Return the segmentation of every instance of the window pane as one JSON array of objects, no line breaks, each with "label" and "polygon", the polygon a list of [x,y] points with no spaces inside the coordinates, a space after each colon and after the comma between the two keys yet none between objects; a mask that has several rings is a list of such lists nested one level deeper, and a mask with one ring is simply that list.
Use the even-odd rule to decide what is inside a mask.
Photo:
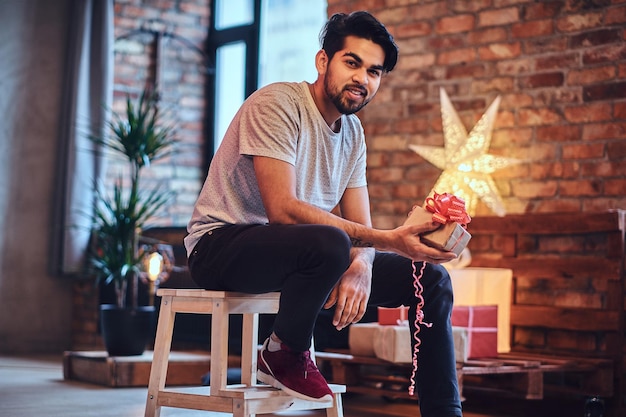
[{"label": "window pane", "polygon": [[253,23],[254,17],[254,0],[217,0],[216,6],[215,27],[218,30],[224,29],[236,26],[245,25]]},{"label": "window pane", "polygon": [[216,58],[216,98],[214,142],[214,149],[217,149],[227,128],[238,109],[245,99],[245,82],[246,46],[244,42],[239,42],[228,44],[218,48]]},{"label": "window pane", "polygon": [[327,19],[327,0],[263,0],[262,8],[259,67],[259,87],[277,81],[305,81],[313,82],[317,77],[317,72],[315,68],[315,55],[320,48],[319,39],[319,33]]}]

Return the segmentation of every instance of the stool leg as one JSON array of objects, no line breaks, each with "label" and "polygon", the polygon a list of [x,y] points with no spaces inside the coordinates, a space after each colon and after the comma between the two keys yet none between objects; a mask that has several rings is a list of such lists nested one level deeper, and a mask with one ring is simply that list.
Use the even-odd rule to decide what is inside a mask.
[{"label": "stool leg", "polygon": [[160,407],[158,404],[158,396],[160,391],[164,389],[165,385],[174,324],[175,313],[172,309],[172,296],[166,296],[162,298],[156,335],[155,344],[148,388],[145,412],[145,417],[160,417]]},{"label": "stool leg", "polygon": [[246,400],[240,399],[237,399],[233,400],[233,409],[232,411],[233,417],[255,417],[255,414],[248,414],[247,411],[247,407]]},{"label": "stool leg", "polygon": [[327,417],[343,417],[342,395],[341,393],[337,393],[335,394],[334,395],[333,402],[333,406],[331,407],[326,409],[326,413]]},{"label": "stool leg", "polygon": [[258,385],[256,377],[257,371],[258,349],[257,350],[258,340],[258,332],[259,314],[256,313],[243,314],[242,339],[242,355],[241,359],[242,383],[248,386]]},{"label": "stool leg", "polygon": [[211,374],[210,387],[210,396],[219,396],[222,389],[226,388],[227,384],[228,354],[228,337],[229,319],[228,302],[223,299],[213,301],[213,307],[211,319],[211,335],[210,370]]}]

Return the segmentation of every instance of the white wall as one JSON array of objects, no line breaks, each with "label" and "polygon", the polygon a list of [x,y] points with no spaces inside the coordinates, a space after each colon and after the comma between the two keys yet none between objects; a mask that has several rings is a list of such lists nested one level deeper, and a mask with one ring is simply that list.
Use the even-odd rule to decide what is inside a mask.
[{"label": "white wall", "polygon": [[0,352],[59,352],[69,347],[71,332],[71,282],[59,277],[50,276],[47,271],[53,201],[54,179],[65,49],[70,0],[0,0],[0,112],[2,119],[0,126]]}]

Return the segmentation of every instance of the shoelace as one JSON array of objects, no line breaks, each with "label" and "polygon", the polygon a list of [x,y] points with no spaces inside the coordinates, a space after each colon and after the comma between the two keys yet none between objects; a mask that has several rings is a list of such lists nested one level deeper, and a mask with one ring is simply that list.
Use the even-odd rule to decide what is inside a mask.
[{"label": "shoelace", "polygon": [[306,351],[296,354],[297,358],[297,365],[304,369],[304,378],[307,379],[309,371],[313,372],[318,369],[310,359],[310,351]]}]

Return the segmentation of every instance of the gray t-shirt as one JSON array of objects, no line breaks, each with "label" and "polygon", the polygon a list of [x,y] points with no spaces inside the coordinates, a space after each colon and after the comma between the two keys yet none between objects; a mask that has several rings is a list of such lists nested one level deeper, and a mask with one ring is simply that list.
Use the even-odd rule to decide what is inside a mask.
[{"label": "gray t-shirt", "polygon": [[210,230],[230,224],[267,224],[268,220],[260,194],[253,166],[252,156],[264,156],[284,161],[294,166],[296,171],[296,193],[298,199],[330,212],[339,202],[345,190],[366,185],[366,147],[363,129],[357,115],[342,115],[340,131],[336,133],[328,126],[314,103],[306,82],[296,83],[275,83],[258,90],[247,99],[233,119],[211,163],[208,175],[197,201],[189,224],[185,244],[188,256],[203,235]]}]

